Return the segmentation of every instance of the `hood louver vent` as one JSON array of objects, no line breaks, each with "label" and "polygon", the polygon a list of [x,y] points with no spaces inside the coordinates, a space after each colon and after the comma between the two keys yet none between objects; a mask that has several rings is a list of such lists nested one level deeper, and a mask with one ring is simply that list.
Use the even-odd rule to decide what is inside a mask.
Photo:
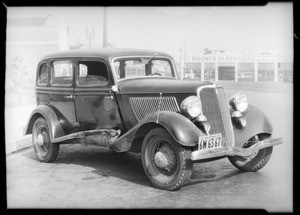
[{"label": "hood louver vent", "polygon": [[[140,121],[144,119],[151,114],[157,112],[158,110],[163,111],[181,112],[180,111],[180,110],[175,97],[131,97],[129,100],[132,108],[136,117]],[[159,110],[159,105],[161,99],[160,109]]]}]

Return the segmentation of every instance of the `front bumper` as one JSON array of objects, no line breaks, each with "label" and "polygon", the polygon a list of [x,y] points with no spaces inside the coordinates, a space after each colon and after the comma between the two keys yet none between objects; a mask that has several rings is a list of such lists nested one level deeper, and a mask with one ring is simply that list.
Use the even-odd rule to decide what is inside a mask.
[{"label": "front bumper", "polygon": [[226,156],[249,156],[255,152],[263,148],[269,147],[277,145],[284,143],[283,142],[282,138],[267,138],[267,139],[260,141],[259,141],[250,147],[248,148],[243,148],[231,146],[228,146],[220,148],[203,150],[197,150],[192,152],[191,155],[191,160],[196,161],[212,158]]}]

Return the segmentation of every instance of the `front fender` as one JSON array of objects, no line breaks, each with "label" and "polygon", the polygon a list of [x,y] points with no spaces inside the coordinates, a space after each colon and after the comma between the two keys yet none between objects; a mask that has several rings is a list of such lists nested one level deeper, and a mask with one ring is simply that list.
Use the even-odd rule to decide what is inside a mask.
[{"label": "front fender", "polygon": [[174,112],[166,111],[161,111],[163,112],[156,113],[147,119],[147,123],[156,121],[155,122],[161,125],[167,130],[169,131],[169,132],[176,141],[182,145],[187,146],[195,146],[198,142],[198,137],[204,135],[202,131],[192,122],[189,119],[182,115]]},{"label": "front fender", "polygon": [[182,115],[174,112],[168,111],[160,111],[162,112],[157,112],[150,115],[114,142],[111,145],[114,150],[120,152],[129,150],[135,137],[142,134],[144,135],[148,132],[153,128],[159,126],[163,126],[178,143],[185,146],[195,146],[198,142],[198,137],[204,135],[202,131],[195,126],[191,121]]},{"label": "front fender", "polygon": [[[246,120],[246,125],[244,128],[240,129],[236,128],[237,127],[233,126],[235,142],[235,146],[240,147],[242,147],[249,139],[257,134],[261,133],[265,133],[272,134],[273,130],[273,127],[271,122],[267,116],[262,110],[257,107],[253,105],[249,104],[247,109],[243,114]],[[230,112],[232,115],[233,110],[231,108]]]},{"label": "front fender", "polygon": [[29,118],[29,121],[25,130],[25,135],[30,134],[32,134],[33,125],[36,120],[41,117],[43,117],[46,121],[48,125],[49,129],[49,133],[51,141],[53,141],[55,138],[60,137],[65,135],[65,133],[59,119],[58,119],[57,115],[53,109],[47,105],[39,105],[34,109]]}]

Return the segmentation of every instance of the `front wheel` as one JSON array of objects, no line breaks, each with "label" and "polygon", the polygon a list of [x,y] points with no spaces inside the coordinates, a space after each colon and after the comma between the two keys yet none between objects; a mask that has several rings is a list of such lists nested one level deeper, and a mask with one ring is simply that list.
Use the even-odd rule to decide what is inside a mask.
[{"label": "front wheel", "polygon": [[166,130],[162,128],[155,128],[148,133],[143,141],[141,155],[143,167],[146,175],[153,185],[161,189],[168,190],[177,190],[186,183],[190,179],[192,172],[192,167],[193,165],[190,158],[191,154],[191,150],[178,144]]},{"label": "front wheel", "polygon": [[59,144],[55,144],[50,141],[49,131],[48,126],[44,118],[38,118],[35,122],[33,126],[33,130],[32,137],[34,149],[36,156],[40,161],[49,163],[54,161],[56,158],[58,154],[59,148]]},{"label": "front wheel", "polygon": [[[260,150],[246,157],[238,156],[234,156],[228,157],[230,162],[237,168],[242,171],[250,172],[254,172],[264,167],[268,162],[271,156],[273,149],[273,147],[268,147],[266,148],[260,149]],[[263,134],[260,134],[253,137],[243,145],[243,148],[247,148],[254,144],[258,141],[268,138],[268,136]]]}]

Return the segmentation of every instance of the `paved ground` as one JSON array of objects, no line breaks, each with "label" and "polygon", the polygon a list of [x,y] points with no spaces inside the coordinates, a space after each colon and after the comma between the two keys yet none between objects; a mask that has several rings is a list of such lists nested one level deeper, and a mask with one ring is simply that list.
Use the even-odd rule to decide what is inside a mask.
[{"label": "paved ground", "polygon": [[[265,110],[273,122],[274,126],[274,136],[283,137],[285,144],[274,147],[272,158],[265,168],[255,173],[243,173],[237,170],[225,159],[203,164],[195,164],[190,183],[175,192],[170,192],[157,189],[152,186],[144,174],[140,160],[140,155],[131,153],[117,154],[106,149],[90,146],[86,148],[80,145],[67,145],[61,146],[60,154],[56,161],[50,164],[39,163],[36,159],[31,147],[7,156],[7,194],[8,208],[261,208],[271,212],[282,212],[293,211],[293,157],[293,141],[292,137],[293,131],[293,100],[292,93],[287,91],[280,92],[263,92],[242,90],[249,96],[249,102],[253,103]],[[237,91],[227,86],[228,96]]]}]

